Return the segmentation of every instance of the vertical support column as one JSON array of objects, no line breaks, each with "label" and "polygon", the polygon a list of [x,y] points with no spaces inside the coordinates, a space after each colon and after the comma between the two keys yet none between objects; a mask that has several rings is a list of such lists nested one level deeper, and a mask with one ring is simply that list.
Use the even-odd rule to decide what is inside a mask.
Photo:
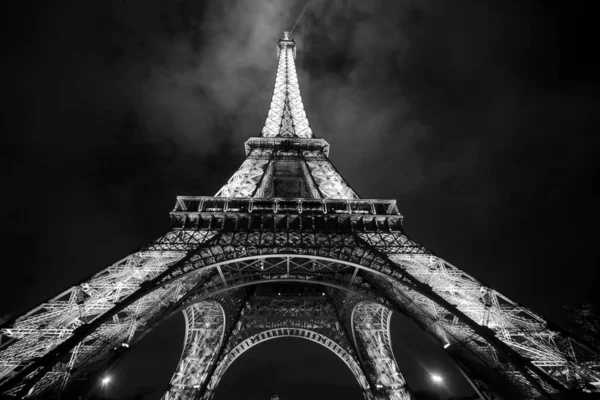
[{"label": "vertical support column", "polygon": [[400,372],[391,348],[390,331],[390,321],[392,313],[388,308],[369,300],[356,302],[352,309],[350,317],[353,340],[360,358],[375,387],[376,398],[395,400],[410,400],[411,396],[405,380]]},{"label": "vertical support column", "polygon": [[365,393],[365,398],[380,400],[386,399],[399,400],[410,400],[411,396],[407,387],[406,383],[399,370],[392,352],[389,334],[389,326],[391,311],[375,302],[360,295],[353,294],[338,290],[331,290],[330,294],[340,321],[348,335],[351,345],[356,353],[362,369],[369,383],[370,389],[369,393]]},{"label": "vertical support column", "polygon": [[211,372],[209,379],[205,384],[205,388],[201,394],[200,400],[210,400],[212,399],[217,386],[227,367],[227,358],[234,347],[234,344],[238,339],[242,330],[245,311],[249,306],[248,302],[245,302],[240,309],[233,325],[229,329],[225,339],[222,344],[217,358]]},{"label": "vertical support column", "polygon": [[239,312],[243,301],[239,293],[228,296],[220,296],[190,306],[183,310],[186,326],[186,330],[184,346],[181,358],[167,390],[161,400],[189,400],[199,398],[206,387],[214,371],[214,366],[218,358],[221,349],[225,344],[227,335],[232,329],[239,316]]},{"label": "vertical support column", "polygon": [[205,301],[190,306],[183,311],[185,319],[186,329],[185,340],[182,355],[175,372],[170,382],[168,391],[163,395],[162,400],[182,400],[193,399],[196,395],[207,376],[208,370],[214,359],[225,329],[225,313],[221,305],[215,301]]}]

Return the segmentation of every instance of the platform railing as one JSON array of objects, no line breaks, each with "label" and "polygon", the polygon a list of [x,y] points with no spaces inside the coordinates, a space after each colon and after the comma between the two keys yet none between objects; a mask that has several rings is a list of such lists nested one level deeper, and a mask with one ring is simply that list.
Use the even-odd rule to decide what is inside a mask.
[{"label": "platform railing", "polygon": [[355,214],[378,215],[399,215],[395,200],[377,199],[310,199],[300,198],[296,199],[282,198],[240,198],[197,196],[178,196],[173,213],[213,213],[218,212],[231,213],[235,212],[246,213],[276,213],[299,214]]}]

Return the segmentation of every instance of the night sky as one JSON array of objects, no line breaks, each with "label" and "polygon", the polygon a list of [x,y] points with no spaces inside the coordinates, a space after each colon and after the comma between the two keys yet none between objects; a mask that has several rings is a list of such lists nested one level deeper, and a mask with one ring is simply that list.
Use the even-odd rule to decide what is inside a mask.
[{"label": "night sky", "polygon": [[[165,232],[176,195],[214,195],[244,160],[243,141],[260,133],[272,94],[276,68],[276,40],[298,20],[293,36],[298,44],[297,67],[305,108],[315,135],[330,141],[332,162],[363,198],[396,198],[408,233],[440,256],[513,299],[564,325],[570,317],[563,307],[593,296],[598,287],[598,139],[599,83],[595,16],[583,3],[569,2],[556,7],[549,2],[491,0],[309,1],[230,1],[86,0],[3,9],[3,118],[1,221],[3,225],[0,313],[15,315],[132,252]],[[333,354],[315,344],[295,339],[278,339],[246,352],[226,374],[214,400],[267,398],[277,392],[283,400],[302,399],[361,398],[351,374]],[[177,315],[152,332],[117,369],[108,395],[118,398],[142,392],[151,400],[160,396],[179,357],[183,339],[183,318]],[[393,318],[394,351],[410,386],[420,391],[431,387],[427,373],[438,370],[447,376],[447,395],[469,393],[439,349],[397,315]]]}]

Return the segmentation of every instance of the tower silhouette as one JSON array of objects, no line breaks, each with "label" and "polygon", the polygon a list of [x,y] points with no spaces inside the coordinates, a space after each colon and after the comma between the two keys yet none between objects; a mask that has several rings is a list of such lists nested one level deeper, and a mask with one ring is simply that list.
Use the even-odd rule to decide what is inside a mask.
[{"label": "tower silhouette", "polygon": [[296,337],[311,340],[334,352],[350,368],[367,399],[411,399],[410,391],[392,354],[389,326],[394,309],[409,318],[444,347],[482,399],[559,398],[600,391],[599,353],[527,308],[498,293],[409,238],[403,230],[401,216],[394,200],[360,198],[329,161],[329,143],[314,136],[304,110],[295,68],[296,45],[286,32],[277,45],[278,63],[274,93],[261,135],[245,141],[246,160],[214,197],[179,196],[171,215],[171,226],[167,233],[143,248],[0,326],[0,392],[19,398],[53,397],[62,392],[71,393],[128,353],[130,347],[168,316],[183,311],[186,326],[184,350],[163,399],[210,399],[227,368],[246,350],[267,340],[282,337]]}]

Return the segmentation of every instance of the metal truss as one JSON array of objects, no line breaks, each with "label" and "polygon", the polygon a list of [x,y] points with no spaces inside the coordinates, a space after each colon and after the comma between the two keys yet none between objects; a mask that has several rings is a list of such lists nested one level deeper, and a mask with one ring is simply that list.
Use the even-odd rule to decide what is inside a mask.
[{"label": "metal truss", "polygon": [[[530,367],[525,370],[525,375],[538,375],[537,381],[544,391],[551,392],[559,391],[561,387],[554,382],[570,389],[584,391],[597,391],[600,386],[599,361],[596,351],[554,327],[533,311],[520,305],[481,283],[441,258],[433,256],[393,254],[389,258],[397,265],[427,286],[444,300],[480,326],[485,328],[505,345],[530,362],[535,369]],[[449,352],[455,352],[458,357],[470,357],[469,353],[475,353],[489,365],[497,369],[504,369],[507,376],[523,381],[522,371],[516,372],[508,363],[502,351],[481,340],[473,329],[460,321],[438,305],[421,296],[415,295],[411,300],[413,307],[419,306],[438,327],[442,329]],[[543,379],[542,374],[549,376],[552,380]]]},{"label": "metal truss", "polygon": [[302,101],[294,62],[295,56],[295,42],[286,35],[283,39],[278,42],[278,56],[279,60],[278,65],[274,91],[271,103],[262,133],[262,137],[289,137],[312,138],[313,134],[304,110]]},{"label": "metal truss", "polygon": [[303,155],[313,178],[316,182],[324,198],[345,199],[356,199],[360,197],[354,191],[346,182],[337,171],[326,156],[321,152],[305,150]]},{"label": "metal truss", "polygon": [[247,157],[238,170],[221,189],[217,192],[216,196],[229,197],[251,197],[256,190],[257,185],[263,176],[272,154],[272,150],[268,149],[255,149]]},{"label": "metal truss", "polygon": [[[79,386],[123,356],[149,331],[171,314],[184,311],[187,329],[183,354],[164,399],[209,398],[226,369],[243,351],[268,339],[285,336],[302,337],[324,345],[340,357],[353,372],[368,399],[409,399],[408,389],[394,359],[389,339],[389,318],[391,310],[403,313],[440,342],[484,399],[566,398],[572,393],[600,392],[600,354],[532,311],[488,287],[407,237],[395,201],[360,199],[328,160],[329,145],[323,139],[314,139],[304,113],[294,65],[295,43],[287,36],[278,43],[279,63],[274,95],[262,136],[246,142],[247,159],[215,197],[178,197],[171,218],[171,230],[146,247],[78,283],[22,315],[0,323],[0,392],[22,398],[47,398],[61,391],[76,394]],[[258,288],[292,284],[319,288],[326,296],[290,298],[287,292],[260,297]],[[273,181],[280,166],[284,171],[278,179],[290,178],[305,183],[300,198],[273,197]]]},{"label": "metal truss", "polygon": [[325,347],[339,357],[353,373],[364,393],[367,399],[371,397],[366,379],[357,361],[348,350],[326,336],[314,330],[307,329],[282,327],[268,330],[264,330],[248,338],[243,342],[239,343],[235,348],[231,349],[230,357],[224,360],[217,370],[209,386],[209,391],[205,397],[210,399],[219,382],[226,370],[242,353],[259,344],[271,339],[286,337],[292,337],[310,340]]},{"label": "metal truss", "polygon": [[205,301],[192,305],[184,310],[186,329],[185,342],[182,356],[175,373],[171,380],[168,392],[162,398],[166,400],[194,398],[195,391],[200,388],[202,382],[207,378],[208,368],[212,363],[216,353],[215,349],[220,345],[225,332],[225,313],[222,307],[218,302],[210,301]]},{"label": "metal truss", "polygon": [[253,144],[262,147],[253,149],[237,171],[221,189],[217,192],[216,197],[256,197],[261,198],[272,197],[269,190],[273,177],[273,168],[276,163],[283,161],[300,165],[303,180],[307,184],[311,198],[342,199],[358,199],[359,197],[355,192],[336,170],[322,150],[301,150],[304,148],[311,148],[315,146],[301,141],[296,145],[300,150],[289,150],[290,143],[283,141],[275,142],[264,138],[265,144]]},{"label": "metal truss", "polygon": [[252,138],[246,144],[246,159],[238,170],[222,188],[217,192],[216,197],[271,197],[269,188],[272,183],[274,163],[285,160],[301,166],[303,179],[308,187],[308,191],[313,198],[355,199],[359,197],[338,172],[328,159],[329,145],[321,139],[315,139],[304,110],[294,63],[296,44],[286,35],[278,44],[278,55],[279,59],[274,91],[268,114],[260,138]]},{"label": "metal truss", "polygon": [[243,353],[253,347],[265,341],[282,337],[293,337],[307,339],[326,347],[339,357],[348,367],[352,372],[360,385],[366,398],[372,398],[371,390],[356,357],[356,353],[342,328],[331,303],[325,292],[309,295],[286,291],[275,293],[275,296],[253,296],[247,303],[243,311],[240,321],[226,346],[208,386],[208,389],[203,398],[207,399],[211,398],[217,385],[229,366]]},{"label": "metal truss", "polygon": [[[149,254],[145,252],[139,252],[127,257],[81,283],[52,298],[12,321],[7,321],[0,337],[0,381],[11,377],[32,360],[49,353],[82,326],[95,320],[136,290],[144,282],[158,275],[184,256],[178,252],[164,252],[160,254]],[[40,388],[44,385],[66,387],[72,371],[84,364],[90,364],[113,350],[113,348],[128,347],[133,334],[145,324],[145,314],[160,298],[177,296],[181,289],[180,285],[170,285],[122,310],[111,318],[109,322],[96,331],[79,342],[71,351],[69,356],[56,365],[50,374],[36,386]]]},{"label": "metal truss", "polygon": [[192,304],[183,310],[186,327],[185,340],[181,358],[174,374],[170,381],[169,388],[162,398],[164,400],[182,400],[195,398],[205,390],[205,384],[212,375],[211,367],[215,364],[219,351],[224,344],[226,335],[230,333],[237,321],[237,317],[245,299],[245,292],[238,290],[229,293],[225,296],[217,296],[207,300]]},{"label": "metal truss", "polygon": [[[59,364],[57,360],[75,360],[72,364],[81,368],[91,360],[102,359],[107,350],[127,342],[134,322],[138,333],[158,319],[191,303],[251,285],[279,282],[301,282],[348,290],[363,295],[408,315],[444,344],[450,344],[448,351],[457,357],[470,373],[497,392],[507,394],[506,387],[529,397],[572,389],[593,390],[598,381],[597,365],[593,364],[594,354],[563,332],[553,330],[536,314],[479,285],[472,278],[427,252],[399,231],[371,233],[332,233],[309,231],[262,231],[210,232],[205,242],[182,258],[170,258],[168,266],[162,260],[135,265],[124,280],[111,275],[110,292],[102,295],[108,297],[117,287],[122,293],[98,312],[96,296],[81,298],[79,308],[96,310],[93,318],[82,325],[86,330],[66,329],[65,314],[52,313],[48,303],[2,330],[13,342],[4,344],[1,355],[9,373],[4,381],[19,389],[11,379],[10,372],[23,371],[18,380],[41,380],[33,392],[62,383],[67,375],[64,361]],[[35,327],[33,315],[61,333],[53,342],[47,339],[49,332],[40,329],[24,331],[25,323]],[[25,343],[52,343],[48,350],[31,346],[35,351],[22,353]],[[77,287],[100,287],[98,274]],[[55,360],[51,369],[41,369],[39,359]],[[174,231],[169,237],[189,238],[196,235]],[[163,245],[163,252],[174,257],[167,246]],[[93,346],[101,336],[106,341]],[[30,335],[16,336],[17,331]],[[173,248],[181,248],[181,244],[172,244]],[[113,273],[110,267],[103,274]]]},{"label": "metal truss", "polygon": [[[211,399],[218,384],[227,369],[241,354],[264,341],[281,337],[294,337],[307,339],[323,345],[339,357],[350,369],[359,383],[366,399],[410,399],[410,395],[392,354],[389,327],[391,310],[363,296],[344,295],[349,292],[336,289],[310,294],[292,292],[279,288],[279,292],[264,296],[253,296],[246,304],[236,327],[223,351],[206,392],[200,394],[203,399]],[[346,334],[345,325],[349,326],[352,333],[351,341]],[[343,308],[338,311],[334,305],[334,297],[338,298],[337,304]],[[198,381],[194,387],[201,388],[202,384]],[[368,380],[363,369],[366,365]],[[341,293],[344,301],[338,301]],[[205,377],[203,373],[194,375]]]},{"label": "metal truss", "polygon": [[390,336],[390,321],[392,313],[390,309],[372,301],[362,301],[352,307],[351,320],[351,329],[355,343],[361,354],[364,363],[369,365],[369,370],[373,377],[373,381],[378,391],[383,393],[385,398],[392,400],[407,400],[411,399],[405,380],[399,370],[392,351]]}]

